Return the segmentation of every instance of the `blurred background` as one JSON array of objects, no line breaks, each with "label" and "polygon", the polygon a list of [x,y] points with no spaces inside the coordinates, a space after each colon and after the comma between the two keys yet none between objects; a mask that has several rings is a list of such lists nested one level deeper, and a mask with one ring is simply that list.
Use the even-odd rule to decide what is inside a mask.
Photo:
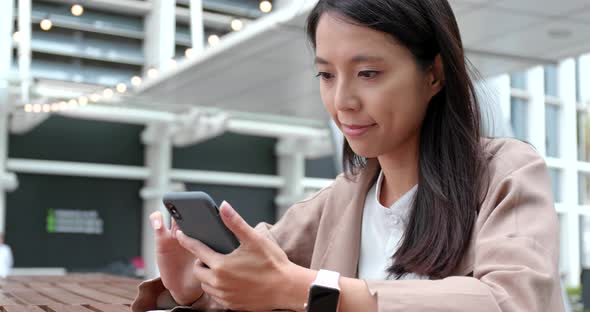
[{"label": "blurred background", "polygon": [[[218,202],[229,200],[250,224],[276,221],[291,204],[329,184],[340,170],[338,153],[341,134],[331,126],[319,98],[312,51],[304,35],[304,21],[316,0],[1,0],[0,5],[0,179],[4,192],[0,192],[0,232],[13,253],[14,267],[10,274],[63,274],[67,272],[101,272],[145,278],[157,275],[152,234],[146,216],[162,207],[161,196],[167,191],[204,190]],[[487,136],[512,136],[533,144],[549,165],[561,227],[560,269],[563,282],[573,296],[579,296],[582,271],[590,266],[590,168],[590,2],[586,0],[451,0],[462,34],[468,58],[477,69]]]}]

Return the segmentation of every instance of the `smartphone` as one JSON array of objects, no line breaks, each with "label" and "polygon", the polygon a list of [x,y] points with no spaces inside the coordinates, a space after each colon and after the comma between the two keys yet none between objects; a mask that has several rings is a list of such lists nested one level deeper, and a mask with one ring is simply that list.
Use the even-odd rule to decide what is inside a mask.
[{"label": "smartphone", "polygon": [[172,192],[164,194],[163,201],[164,205],[170,214],[175,220],[178,226],[186,235],[202,242],[218,253],[228,254],[239,247],[240,243],[233,233],[226,227],[222,220],[217,206],[214,201],[207,193],[201,192]]}]

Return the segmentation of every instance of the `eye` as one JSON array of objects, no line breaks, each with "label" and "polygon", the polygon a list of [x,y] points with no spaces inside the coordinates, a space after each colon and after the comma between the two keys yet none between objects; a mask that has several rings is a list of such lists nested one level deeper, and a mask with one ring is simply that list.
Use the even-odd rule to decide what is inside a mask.
[{"label": "eye", "polygon": [[378,71],[362,71],[358,73],[358,75],[359,77],[371,79],[374,78],[380,74],[380,72]]},{"label": "eye", "polygon": [[316,76],[316,77],[320,77],[323,80],[329,80],[333,78],[334,76],[332,74],[325,72],[319,72]]}]

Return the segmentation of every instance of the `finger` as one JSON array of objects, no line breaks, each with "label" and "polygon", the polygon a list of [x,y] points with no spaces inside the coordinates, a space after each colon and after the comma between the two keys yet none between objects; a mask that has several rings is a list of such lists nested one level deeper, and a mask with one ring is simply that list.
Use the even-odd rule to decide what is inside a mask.
[{"label": "finger", "polygon": [[176,231],[179,229],[177,224],[174,218],[171,218],[171,225],[170,229],[171,235],[173,238],[176,238]]},{"label": "finger", "polygon": [[221,290],[217,289],[206,283],[203,283],[202,281],[201,286],[202,290],[210,296],[214,298],[215,300],[219,302],[219,299],[222,297],[223,293]]},{"label": "finger", "polygon": [[225,201],[220,205],[220,210],[223,222],[231,232],[233,232],[237,239],[242,243],[255,242],[258,236],[254,229],[233,209],[230,204]]},{"label": "finger", "polygon": [[154,211],[149,217],[152,227],[156,232],[161,232],[163,229],[163,217],[160,211]]},{"label": "finger", "polygon": [[190,252],[197,258],[210,267],[210,263],[215,263],[220,260],[221,254],[219,254],[200,241],[187,236],[181,231],[177,229],[176,234],[176,238],[181,245]]},{"label": "finger", "polygon": [[204,263],[198,259],[194,262],[193,273],[194,277],[202,283],[210,284],[214,284],[216,280],[215,281],[216,278],[213,272],[210,268],[206,267]]}]

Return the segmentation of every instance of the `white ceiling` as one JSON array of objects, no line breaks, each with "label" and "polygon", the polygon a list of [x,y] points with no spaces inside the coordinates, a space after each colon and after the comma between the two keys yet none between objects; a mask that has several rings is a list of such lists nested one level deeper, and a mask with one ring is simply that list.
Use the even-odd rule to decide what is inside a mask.
[{"label": "white ceiling", "polygon": [[[293,123],[299,119],[324,121],[326,117],[318,93],[317,81],[314,77],[313,54],[304,35],[303,26],[306,17],[315,0],[298,0],[301,6],[291,10],[278,11],[261,19],[242,31],[225,36],[220,45],[210,49],[200,59],[193,59],[179,65],[177,69],[146,83],[138,89],[138,96],[148,102],[157,102],[162,109],[177,110],[189,106],[215,107],[229,110],[279,115],[293,117]],[[590,51],[590,0],[450,0],[455,11],[469,58],[484,76],[488,76],[529,67],[541,63],[555,62],[565,57]],[[550,37],[549,32],[565,32],[570,34],[562,38]]]}]

